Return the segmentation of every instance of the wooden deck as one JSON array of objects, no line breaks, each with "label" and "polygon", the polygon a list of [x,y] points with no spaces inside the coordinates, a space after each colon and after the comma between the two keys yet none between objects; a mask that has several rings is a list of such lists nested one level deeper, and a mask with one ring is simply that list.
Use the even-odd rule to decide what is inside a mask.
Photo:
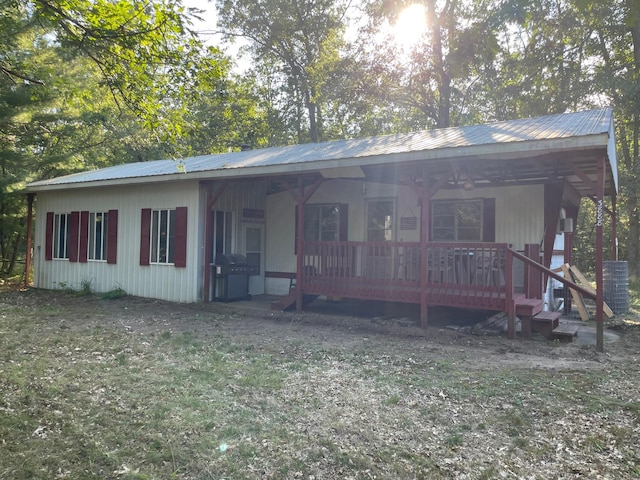
[{"label": "wooden deck", "polygon": [[[505,271],[507,244],[479,243],[428,243],[426,262],[421,259],[420,243],[383,242],[304,242],[304,252],[303,293],[308,294],[411,303],[421,303],[421,285],[425,285],[428,305],[448,306],[499,311],[506,311],[508,299],[513,297],[507,287],[512,284],[511,274]],[[427,272],[421,275],[423,269]]]}]

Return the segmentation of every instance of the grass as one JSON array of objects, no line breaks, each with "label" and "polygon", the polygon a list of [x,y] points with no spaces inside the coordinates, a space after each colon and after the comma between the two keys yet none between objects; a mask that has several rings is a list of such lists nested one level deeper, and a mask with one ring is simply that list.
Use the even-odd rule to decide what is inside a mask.
[{"label": "grass", "polygon": [[[129,331],[115,323],[74,322],[80,307],[98,319],[118,314],[98,297],[48,296],[45,301],[4,292],[0,300],[0,478],[140,479],[297,478],[499,478],[500,472],[510,471],[510,477],[549,478],[564,470],[566,478],[586,477],[596,470],[602,477],[631,478],[638,475],[638,380],[638,368],[582,370],[534,369],[527,365],[496,368],[461,359],[459,348],[420,355],[425,339],[416,340],[407,351],[382,350],[376,344],[356,349],[317,345],[316,340],[302,336],[290,344],[278,337],[254,344],[233,329],[243,323],[237,316],[215,331],[198,331],[212,316],[187,314],[188,328],[176,329],[161,322],[156,330]],[[143,304],[132,316],[149,314]]]}]

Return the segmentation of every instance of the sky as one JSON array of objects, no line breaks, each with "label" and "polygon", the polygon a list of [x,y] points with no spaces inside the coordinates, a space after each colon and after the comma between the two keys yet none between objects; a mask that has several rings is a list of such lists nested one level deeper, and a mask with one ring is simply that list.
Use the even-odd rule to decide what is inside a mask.
[{"label": "sky", "polygon": [[196,8],[205,11],[199,15],[203,18],[201,22],[194,23],[195,28],[203,39],[208,42],[214,42],[215,40],[216,19],[215,6],[213,2],[209,2],[206,0],[183,0],[183,5],[188,8]]}]

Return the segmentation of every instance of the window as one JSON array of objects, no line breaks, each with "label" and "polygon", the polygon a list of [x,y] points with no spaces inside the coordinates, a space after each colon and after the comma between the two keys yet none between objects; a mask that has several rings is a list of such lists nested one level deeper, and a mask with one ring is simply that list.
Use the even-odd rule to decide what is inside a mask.
[{"label": "window", "polygon": [[107,261],[108,226],[109,214],[106,212],[91,212],[89,215],[89,237],[88,256],[89,260],[103,261]]},{"label": "window", "polygon": [[215,262],[218,255],[222,255],[231,254],[232,247],[233,217],[233,212],[219,211],[211,211],[213,230],[213,256],[212,261]]},{"label": "window", "polygon": [[45,260],[60,259],[67,259],[73,263],[85,263],[89,260],[105,261],[109,264],[115,264],[117,260],[118,210],[111,210],[103,212],[75,211],[69,213],[59,214],[52,212],[46,212],[46,223]]},{"label": "window", "polygon": [[431,229],[433,241],[483,241],[483,200],[454,200],[452,201],[432,201],[432,222]]},{"label": "window", "polygon": [[304,212],[304,239],[312,241],[336,241],[340,239],[340,204],[333,204],[331,205],[306,205]]},{"label": "window", "polygon": [[187,207],[178,207],[174,209],[160,209],[154,210],[147,208],[141,210],[140,265],[161,264],[170,264],[182,268],[186,267],[187,253]]},{"label": "window", "polygon": [[394,233],[394,204],[393,200],[375,200],[367,202],[367,241],[392,241]]},{"label": "window", "polygon": [[175,210],[152,210],[151,237],[151,242],[150,249],[151,253],[150,262],[155,263],[170,264],[174,263],[175,229]]},{"label": "window", "polygon": [[[304,206],[304,229],[303,240],[314,241],[348,241],[348,204],[311,204]],[[294,228],[295,234],[294,253],[297,254],[298,250],[298,206],[295,206],[295,213]]]},{"label": "window", "polygon": [[69,259],[70,235],[70,214],[65,213],[63,214],[55,214],[53,222],[53,258],[58,259]]}]

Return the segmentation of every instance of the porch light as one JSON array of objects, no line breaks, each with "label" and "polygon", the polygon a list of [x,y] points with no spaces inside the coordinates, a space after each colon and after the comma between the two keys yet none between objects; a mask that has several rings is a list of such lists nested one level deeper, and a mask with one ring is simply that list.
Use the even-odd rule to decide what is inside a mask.
[{"label": "porch light", "polygon": [[469,176],[465,182],[464,181],[463,188],[468,191],[475,189],[475,183],[474,183],[472,178],[470,177]]}]

